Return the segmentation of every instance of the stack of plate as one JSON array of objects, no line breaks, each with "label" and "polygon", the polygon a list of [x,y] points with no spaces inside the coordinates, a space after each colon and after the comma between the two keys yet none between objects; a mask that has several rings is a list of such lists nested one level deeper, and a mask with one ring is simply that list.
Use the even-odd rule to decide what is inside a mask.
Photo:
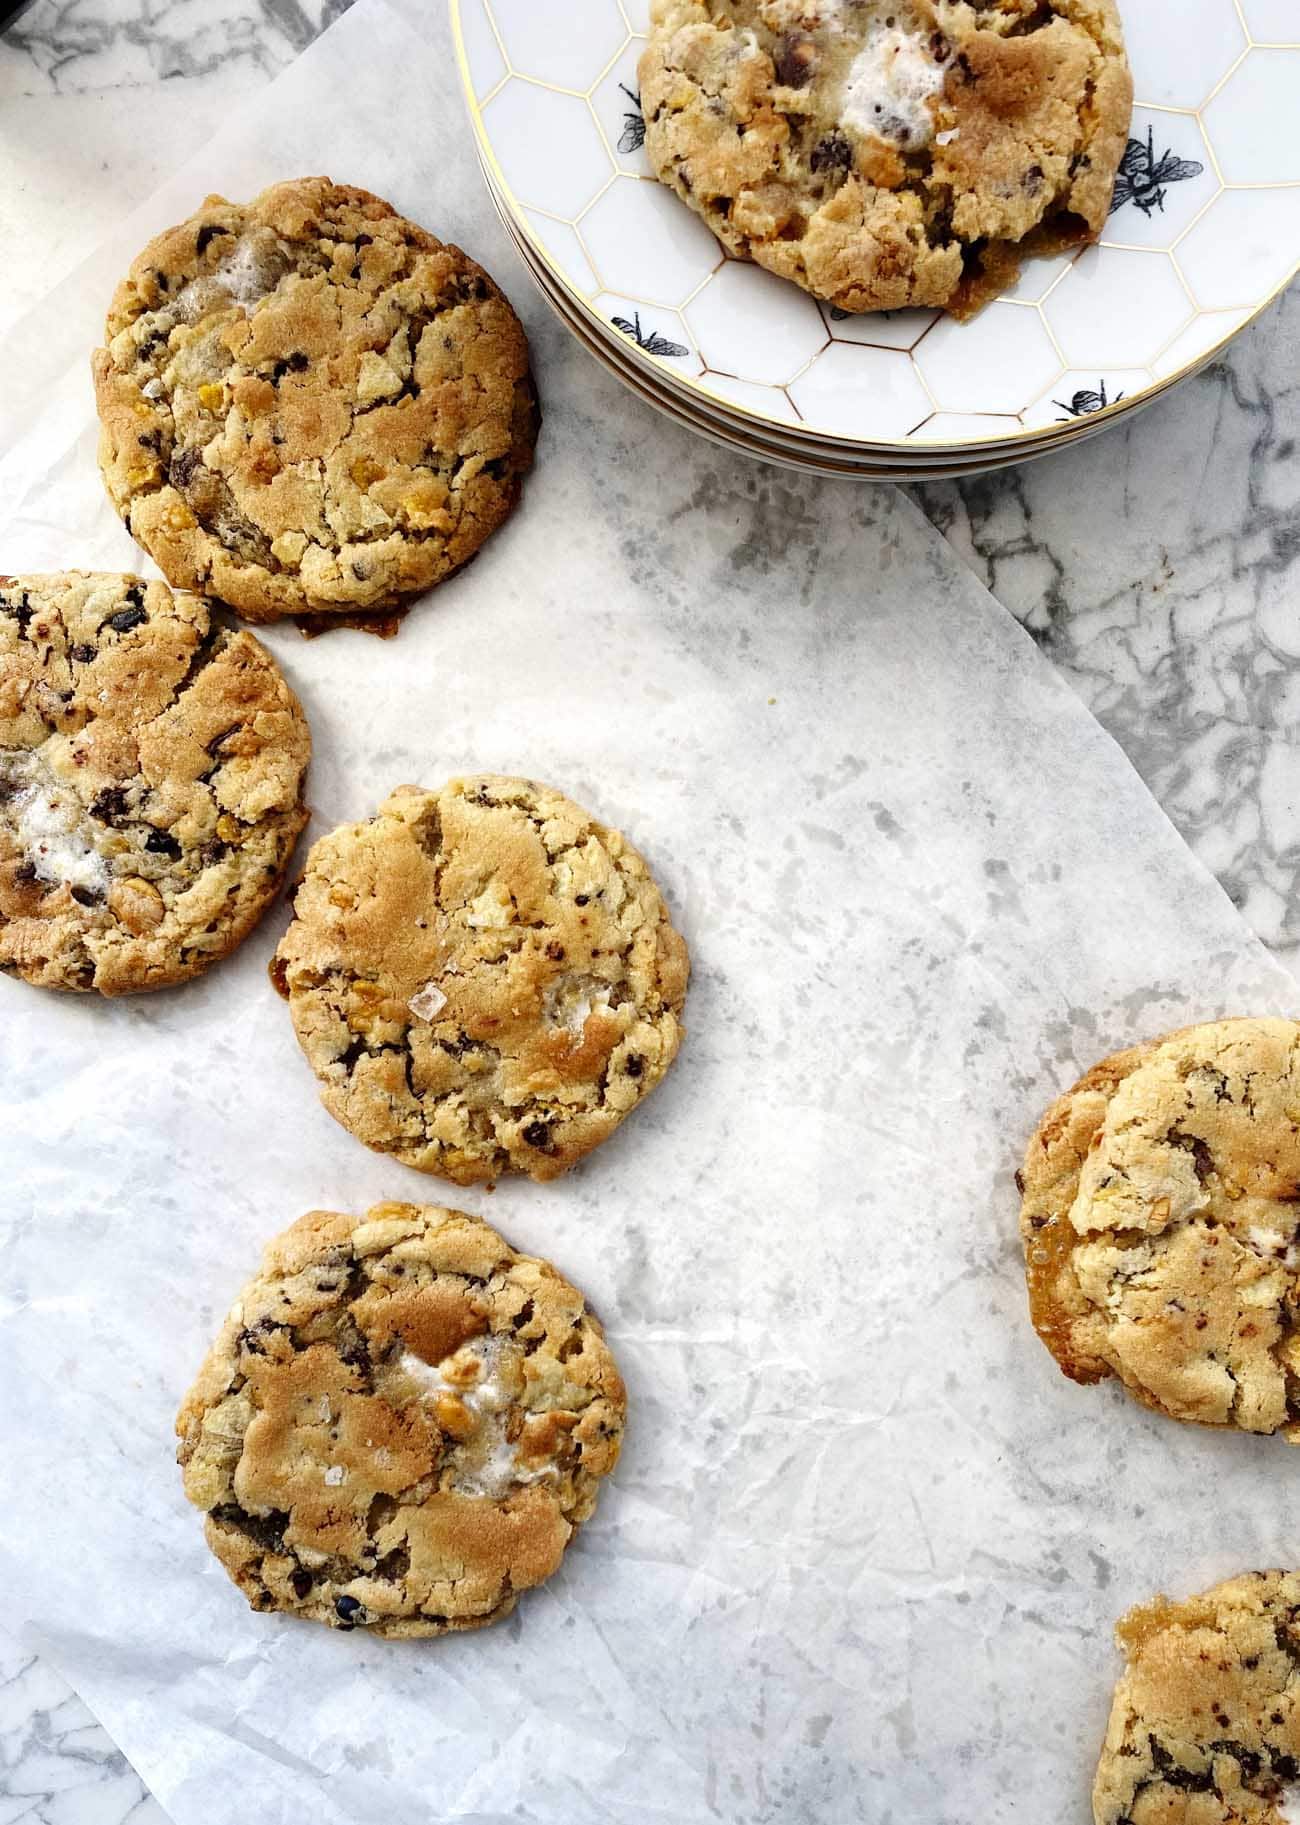
[{"label": "stack of plate", "polygon": [[648,26],[649,0],[450,0],[460,69],[488,187],[523,260],[556,311],[594,356],[657,409],[714,440],[771,461],[834,474],[923,477],[991,470],[1058,449],[1132,413],[1205,364],[1279,293],[1300,265],[1300,136],[1291,129],[1288,106],[1300,87],[1300,0],[1121,0],[1138,100],[1107,229],[1099,245],[1053,260],[1029,262],[1015,287],[965,325],[930,310],[847,316],[723,250],[699,219],[649,173],[636,70]]}]

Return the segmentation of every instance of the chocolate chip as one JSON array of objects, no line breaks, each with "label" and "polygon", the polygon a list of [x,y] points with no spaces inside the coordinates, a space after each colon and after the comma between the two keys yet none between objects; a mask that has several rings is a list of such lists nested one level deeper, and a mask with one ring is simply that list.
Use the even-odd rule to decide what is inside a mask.
[{"label": "chocolate chip", "polygon": [[81,642],[70,649],[70,659],[83,664],[91,662],[96,656],[96,650],[94,646]]},{"label": "chocolate chip", "polygon": [[816,47],[811,39],[801,34],[790,33],[785,35],[777,47],[774,63],[777,80],[784,86],[798,88],[806,86],[812,78],[816,62]]},{"label": "chocolate chip", "polygon": [[291,1573],[290,1582],[295,1595],[300,1599],[305,1599],[312,1590],[314,1582],[311,1573],[304,1569],[300,1568]]},{"label": "chocolate chip", "polygon": [[644,1060],[641,1055],[630,1054],[625,1061],[624,1068],[626,1075],[634,1079],[638,1079],[642,1076],[644,1068]]},{"label": "chocolate chip", "polygon": [[285,1552],[284,1531],[290,1519],[288,1512],[272,1510],[263,1516],[254,1515],[235,1503],[218,1505],[211,1511],[213,1520],[236,1528],[262,1548],[264,1552],[280,1555]]},{"label": "chocolate chip", "polygon": [[179,451],[173,458],[169,470],[169,480],[178,490],[183,491],[191,484],[197,472],[202,466],[201,458],[197,450],[187,450]]},{"label": "chocolate chip", "polygon": [[145,841],[145,848],[148,853],[167,855],[172,860],[179,859],[182,852],[179,842],[168,832],[157,829],[151,829]]},{"label": "chocolate chip", "polygon": [[335,1605],[336,1613],[345,1624],[353,1626],[356,1618],[362,1611],[363,1607],[360,1601],[349,1595],[344,1594],[336,1598]]},{"label": "chocolate chip", "polygon": [[297,373],[305,371],[309,365],[309,357],[301,351],[295,351],[286,358],[276,362],[273,369],[273,380],[278,381],[287,373]]},{"label": "chocolate chip", "polygon": [[79,885],[75,885],[70,888],[74,900],[83,907],[91,908],[102,904],[102,896],[93,890]]},{"label": "chocolate chip", "polygon": [[585,894],[580,894],[575,896],[575,904],[580,907],[586,906],[589,902],[590,896]]},{"label": "chocolate chip", "polygon": [[120,786],[110,786],[101,789],[92,801],[90,807],[91,816],[101,822],[112,823],[127,813],[128,807],[128,797],[125,789]]},{"label": "chocolate chip", "polygon": [[1209,1744],[1210,1753],[1230,1755],[1240,1764],[1244,1778],[1249,1781],[1258,1776],[1262,1766],[1262,1755],[1235,1740],[1218,1740]]},{"label": "chocolate chip", "polygon": [[116,632],[125,633],[148,620],[147,612],[140,606],[132,606],[120,611],[109,619],[107,625]]},{"label": "chocolate chip", "polygon": [[555,961],[563,961],[566,955],[565,948],[556,941],[552,941],[547,944],[545,953],[548,959]]},{"label": "chocolate chip", "polygon": [[243,1329],[238,1340],[238,1347],[240,1351],[246,1350],[256,1355],[267,1355],[266,1346],[270,1339],[289,1328],[278,1324],[273,1319],[266,1317]]},{"label": "chocolate chip", "polygon": [[232,231],[222,226],[215,224],[205,224],[199,229],[196,241],[196,254],[201,256],[213,239],[219,236],[229,235]]},{"label": "chocolate chip", "polygon": [[0,609],[14,617],[18,623],[20,632],[25,634],[32,617],[28,595],[24,590],[16,600],[0,594]]},{"label": "chocolate chip", "polygon": [[824,170],[847,172],[851,165],[853,156],[851,144],[845,135],[836,130],[823,137],[814,147],[810,156],[811,169],[816,173]]},{"label": "chocolate chip", "polygon": [[929,41],[929,49],[931,57],[937,62],[942,63],[950,56],[951,46],[941,33],[936,31],[931,34]]},{"label": "chocolate chip", "polygon": [[354,1329],[351,1335],[342,1335],[336,1345],[339,1357],[343,1363],[367,1377],[371,1374],[372,1366],[369,1349],[363,1336]]},{"label": "chocolate chip", "polygon": [[1014,1173],[1014,1178],[1017,1191],[1023,1196],[1025,1189],[1025,1181],[1023,1173],[1019,1168]]},{"label": "chocolate chip", "polygon": [[527,1145],[540,1150],[545,1150],[550,1144],[551,1132],[549,1124],[542,1121],[534,1121],[526,1126],[522,1131],[522,1138]]},{"label": "chocolate chip", "polygon": [[34,883],[37,878],[35,866],[29,860],[19,864],[14,872],[14,881],[25,886]]},{"label": "chocolate chip", "polygon": [[1152,1759],[1162,1781],[1165,1785],[1186,1791],[1207,1792],[1214,1786],[1212,1772],[1208,1770],[1201,1773],[1196,1773],[1177,1764],[1172,1754],[1152,1735],[1148,1739]]}]

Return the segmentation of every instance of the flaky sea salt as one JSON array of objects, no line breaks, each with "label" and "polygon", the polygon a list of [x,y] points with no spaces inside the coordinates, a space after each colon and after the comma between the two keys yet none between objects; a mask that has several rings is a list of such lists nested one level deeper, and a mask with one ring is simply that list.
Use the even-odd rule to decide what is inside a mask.
[{"label": "flaky sea salt", "polygon": [[431,1021],[440,1013],[447,1004],[447,997],[431,980],[408,1001],[408,1007],[420,1020]]}]

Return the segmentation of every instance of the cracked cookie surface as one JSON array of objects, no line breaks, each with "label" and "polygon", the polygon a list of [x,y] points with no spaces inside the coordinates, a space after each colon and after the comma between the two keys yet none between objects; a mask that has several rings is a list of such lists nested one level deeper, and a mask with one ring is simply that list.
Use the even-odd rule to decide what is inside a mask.
[{"label": "cracked cookie surface", "polygon": [[1130,1611],[1116,1627],[1127,1665],[1117,1687],[1093,1792],[1094,1825],[1284,1825],[1297,1814],[1284,1806],[1300,1799],[1300,1573],[1272,1571],[1243,1574],[1183,1603],[1161,1597]]},{"label": "cracked cookie surface", "polygon": [[1131,115],[1132,87],[1114,0],[744,0],[653,0],[650,42],[638,65],[648,154],[656,174],[702,218],[724,245],[848,312],[931,305],[967,316],[1013,281],[1022,257],[1095,239],[1104,225]]},{"label": "cracked cookie surface", "polygon": [[626,1394],[599,1324],[579,1293],[547,1262],[517,1254],[488,1224],[459,1211],[389,1202],[359,1217],[319,1211],[307,1214],[267,1247],[261,1271],[241,1292],[176,1422],[186,1495],[204,1513],[207,1542],[254,1609],[286,1611],[337,1627],[402,1639],[481,1627],[510,1614],[519,1593],[550,1577],[620,1455]]},{"label": "cracked cookie surface", "polygon": [[214,627],[202,598],[111,572],[0,577],[0,968],[39,986],[117,994],[166,986],[194,976],[233,950],[259,919],[278,890],[307,813],[301,800],[311,738],[300,706],[270,654],[250,633]]},{"label": "cracked cookie surface", "polygon": [[369,821],[340,827],[314,844],[272,972],[330,1113],[364,1143],[420,1169],[465,1184],[519,1171],[541,1181],[556,1177],[605,1140],[664,1075],[678,1051],[688,971],[687,951],[644,860],[618,832],[604,827],[558,792],[529,780],[474,774],[434,792],[407,786],[394,791]]},{"label": "cracked cookie surface", "polygon": [[1020,1177],[1023,1194],[1021,1225],[1033,1323],[1065,1373],[1083,1383],[1117,1375],[1134,1397],[1174,1418],[1300,1439],[1300,1047],[1300,1024],[1281,1018],[1246,1018],[1192,1027],[1101,1061],[1049,1109],[1030,1143]]},{"label": "cracked cookie surface", "polygon": [[539,418],[523,328],[495,282],[457,247],[445,245],[365,191],[314,177],[276,185],[245,206],[211,196],[193,217],[150,242],[116,292],[93,368],[101,430],[100,465],[113,506],[173,584],[219,597],[251,622],[306,615],[317,628],[336,616],[375,621],[463,567],[516,505],[534,447]]}]

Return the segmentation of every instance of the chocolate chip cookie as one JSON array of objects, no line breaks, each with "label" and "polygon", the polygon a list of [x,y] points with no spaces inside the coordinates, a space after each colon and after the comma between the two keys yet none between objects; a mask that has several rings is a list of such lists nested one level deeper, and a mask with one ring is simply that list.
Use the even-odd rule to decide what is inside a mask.
[{"label": "chocolate chip cookie", "polygon": [[517,1171],[545,1181],[563,1173],[608,1136],[662,1078],[678,1051],[688,970],[687,951],[645,862],[617,831],[604,827],[560,793],[528,780],[475,774],[436,791],[399,787],[367,822],[342,826],[315,843],[295,897],[293,921],[271,970],[331,1114],[363,1142],[416,1168],[465,1184]]},{"label": "chocolate chip cookie", "polygon": [[1094,1825],[1283,1825],[1297,1814],[1283,1805],[1300,1797],[1300,1573],[1275,1571],[1246,1573],[1182,1603],[1160,1597],[1127,1613],[1116,1629],[1127,1664],[1117,1687],[1093,1792]]},{"label": "chocolate chip cookie", "polygon": [[657,176],[699,214],[731,253],[757,262],[847,312],[933,305],[966,316],[1012,282],[1023,256],[1097,238],[1105,221],[1131,115],[1132,91],[1115,0],[720,0],[653,0],[651,38],[639,64],[648,156]]},{"label": "chocolate chip cookie", "polygon": [[150,242],[116,292],[93,368],[101,426],[100,463],[110,497],[131,531],[173,584],[219,597],[252,622],[307,615],[314,626],[382,616],[463,567],[514,508],[532,456],[539,420],[523,328],[494,281],[458,248],[443,244],[365,191],[317,177],[276,185],[245,206],[212,196],[193,217]]},{"label": "chocolate chip cookie", "polygon": [[205,1515],[208,1544],[255,1610],[284,1610],[343,1630],[362,1628],[391,1639],[482,1627],[511,1613],[519,1593],[551,1576],[619,1455],[626,1395],[600,1325],[579,1294],[549,1263],[518,1254],[482,1220],[452,1210],[388,1202],[359,1217],[316,1211],[300,1219],[267,1248],[261,1272],[241,1292],[176,1421],[186,1495]]},{"label": "chocolate chip cookie", "polygon": [[1033,1323],[1067,1376],[1084,1383],[1116,1375],[1135,1398],[1173,1418],[1300,1438],[1300,1024],[1279,1017],[1214,1021],[1117,1054],[1093,1068],[1048,1110],[1029,1145],[1020,1179],[1023,1196],[1021,1222]]},{"label": "chocolate chip cookie", "polygon": [[301,707],[271,656],[251,634],[214,627],[203,599],[126,575],[71,573],[0,578],[0,969],[41,986],[113,995],[183,982],[226,955],[249,933],[277,891],[306,816],[302,796],[311,740]]}]

